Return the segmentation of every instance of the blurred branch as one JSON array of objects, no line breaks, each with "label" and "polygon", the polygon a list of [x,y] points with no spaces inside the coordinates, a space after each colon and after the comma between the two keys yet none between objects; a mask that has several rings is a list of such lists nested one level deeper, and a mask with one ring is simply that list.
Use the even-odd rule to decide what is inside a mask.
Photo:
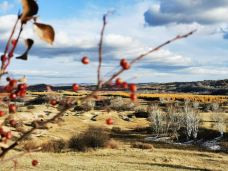
[{"label": "blurred branch", "polygon": [[[19,21],[19,16],[18,16],[16,21],[14,25],[9,38],[5,47],[4,54],[3,53],[4,57],[7,53],[9,49],[11,41],[16,29],[17,25]],[[4,66],[5,68],[5,64],[2,60],[1,68],[0,77],[0,81],[1,79],[1,78],[5,73]]]},{"label": "blurred branch", "polygon": [[99,63],[97,73],[98,73],[97,76],[97,82],[98,80],[97,87],[98,89],[101,88],[102,84],[101,86],[102,82],[101,77],[101,70],[103,58],[102,56],[103,54],[103,43],[105,28],[107,24],[107,17],[108,13],[106,13],[105,15],[104,13],[103,20],[103,24],[100,35],[99,47],[98,51],[99,55]]},{"label": "blurred branch", "polygon": [[[159,50],[165,46],[174,42],[178,40],[183,39],[188,37],[197,31],[198,30],[193,30],[185,34],[176,36],[176,37],[165,42],[160,45],[159,45],[151,50],[150,50],[147,52],[142,54],[135,58],[131,61],[130,62],[131,67],[134,64],[138,61],[142,59],[146,56],[147,56],[152,53]],[[111,76],[110,79],[109,79],[103,84],[108,84],[114,79],[124,72],[126,70],[122,68]]]}]

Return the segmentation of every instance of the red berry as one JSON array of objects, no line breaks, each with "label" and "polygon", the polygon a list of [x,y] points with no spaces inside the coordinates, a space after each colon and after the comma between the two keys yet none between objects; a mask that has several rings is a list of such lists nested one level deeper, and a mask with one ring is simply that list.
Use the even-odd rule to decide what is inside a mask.
[{"label": "red berry", "polygon": [[6,62],[7,58],[6,55],[2,55],[1,58],[1,60],[3,63]]},{"label": "red berry", "polygon": [[12,127],[15,127],[17,125],[17,121],[15,120],[10,120],[9,123]]},{"label": "red berry", "polygon": [[120,62],[120,66],[123,66],[126,62],[127,64],[127,60],[125,59],[121,59]]},{"label": "red berry", "polygon": [[88,57],[86,56],[84,56],[81,61],[82,61],[82,63],[86,65],[89,64],[90,61]]},{"label": "red berry", "polygon": [[136,92],[137,90],[137,86],[135,84],[131,84],[130,83],[129,88],[131,92]]},{"label": "red berry", "polygon": [[26,95],[26,90],[21,90],[18,92],[18,96],[23,97],[27,96]]},{"label": "red berry", "polygon": [[132,101],[136,101],[137,99],[137,95],[133,93],[131,95],[130,93],[130,98]]},{"label": "red berry", "polygon": [[15,93],[11,93],[10,96],[11,101],[12,100],[16,100],[17,96]]},{"label": "red berry", "polygon": [[11,104],[7,107],[9,107],[9,112],[12,113],[16,113],[17,108],[15,104]]},{"label": "red berry", "polygon": [[11,139],[13,136],[11,131],[7,132],[5,136],[7,140],[8,139]]},{"label": "red berry", "polygon": [[120,64],[120,65],[124,70],[128,70],[130,67],[130,65],[126,59],[121,59]]},{"label": "red berry", "polygon": [[4,116],[5,114],[5,112],[1,111],[0,112],[0,117]]},{"label": "red berry", "polygon": [[18,87],[19,90],[26,90],[27,88],[27,86],[24,82],[23,84],[19,84]]},{"label": "red berry", "polygon": [[79,89],[79,85],[77,84],[73,84],[72,87],[74,92],[77,92]]},{"label": "red berry", "polygon": [[116,79],[116,85],[118,86],[122,86],[120,85],[124,82],[119,78]]},{"label": "red berry", "polygon": [[38,160],[32,160],[32,166],[34,166],[34,167],[38,165],[39,164]]},{"label": "red berry", "polygon": [[124,70],[126,70],[130,69],[130,64],[128,63],[126,63],[122,66]]},{"label": "red berry", "polygon": [[57,102],[55,99],[52,99],[50,102],[51,105],[54,106],[58,103]]},{"label": "red berry", "polygon": [[122,85],[123,88],[126,89],[128,88],[128,83],[127,82],[123,82]]},{"label": "red berry", "polygon": [[113,125],[114,122],[112,118],[108,118],[107,120],[106,118],[106,124],[109,125]]},{"label": "red berry", "polygon": [[11,81],[10,79],[9,86],[10,86],[14,88],[17,86],[17,80],[13,79]]}]

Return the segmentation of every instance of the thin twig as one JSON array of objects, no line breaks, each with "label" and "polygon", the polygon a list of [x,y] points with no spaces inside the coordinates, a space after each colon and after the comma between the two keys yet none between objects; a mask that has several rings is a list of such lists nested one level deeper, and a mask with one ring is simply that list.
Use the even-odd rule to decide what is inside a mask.
[{"label": "thin twig", "polygon": [[[11,32],[10,36],[5,47],[4,54],[2,55],[6,55],[10,46],[11,41],[16,29],[17,25],[19,21],[19,17],[18,17]],[[5,67],[3,60],[1,66],[0,81],[1,79],[1,78],[4,73],[2,70],[4,69],[4,65]]]},{"label": "thin twig", "polygon": [[[193,30],[185,34],[176,36],[176,37],[167,41],[147,52],[142,54],[135,58],[131,61],[130,60],[130,64],[131,66],[138,61],[142,59],[146,56],[154,52],[159,50],[163,47],[174,42],[175,41],[186,38],[196,32],[198,30]],[[104,82],[104,84],[108,84],[117,77],[125,71],[123,68],[121,69],[112,75],[108,80]]]},{"label": "thin twig", "polygon": [[[20,37],[23,30],[23,25],[21,22],[20,30],[17,37],[16,42],[18,43]],[[9,65],[13,56],[12,57],[8,57],[8,59],[7,63],[4,67],[3,70],[5,71]],[[16,45],[14,46],[13,47],[10,52],[10,54],[13,54],[17,46]]]},{"label": "thin twig", "polygon": [[103,54],[103,41],[105,29],[107,22],[106,20],[108,13],[104,15],[103,18],[103,25],[101,30],[100,37],[98,52],[99,56],[99,63],[97,73],[97,87],[98,89],[101,88],[102,85],[100,84],[102,83],[101,78],[101,70],[103,58],[102,56]]}]

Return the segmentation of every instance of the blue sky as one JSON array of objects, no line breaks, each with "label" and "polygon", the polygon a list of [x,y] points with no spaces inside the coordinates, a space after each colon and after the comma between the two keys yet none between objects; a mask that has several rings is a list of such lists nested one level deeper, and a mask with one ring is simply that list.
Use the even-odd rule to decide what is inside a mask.
[{"label": "blue sky", "polygon": [[[81,83],[91,83],[96,82],[97,52],[97,47],[102,20],[102,14],[109,10],[116,11],[113,15],[108,18],[108,23],[104,43],[104,53],[103,76],[104,81],[109,77],[109,71],[117,68],[120,58],[132,59],[140,54],[157,45],[179,34],[185,33],[193,29],[198,29],[197,33],[188,39],[182,40],[166,47],[160,51],[150,55],[121,76],[125,80],[135,82],[162,82],[203,80],[226,79],[228,75],[228,18],[224,17],[228,12],[228,0],[215,0],[217,1],[206,0],[122,0],[37,0],[39,7],[39,19],[38,21],[51,24],[56,30],[56,39],[53,46],[48,45],[41,41],[34,32],[32,24],[27,25],[21,38],[20,45],[17,50],[18,55],[23,51],[23,39],[28,38],[34,38],[35,44],[30,54],[30,59],[26,62],[13,60],[9,70],[11,76],[18,77],[25,75],[27,76],[30,84],[45,83],[50,84],[80,82]],[[2,51],[6,40],[9,35],[9,31],[15,19],[17,12],[21,7],[20,0],[0,0],[0,44],[1,42],[0,51]],[[88,55],[92,61],[90,65],[86,66],[82,65],[80,60],[83,55]]]}]

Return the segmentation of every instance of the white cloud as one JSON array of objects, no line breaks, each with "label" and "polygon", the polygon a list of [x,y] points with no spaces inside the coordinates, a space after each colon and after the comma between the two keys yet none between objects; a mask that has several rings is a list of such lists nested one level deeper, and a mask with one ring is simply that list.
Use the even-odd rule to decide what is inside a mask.
[{"label": "white cloud", "polygon": [[228,19],[225,17],[228,12],[228,1],[226,0],[209,1],[207,0],[187,0],[183,1],[179,0],[169,0],[169,3],[165,0],[159,0],[159,8],[157,7],[157,3],[156,5],[145,12],[145,19],[148,24],[154,26],[164,25],[172,23],[181,23],[188,24],[196,22],[200,24],[211,25],[211,24],[228,22]]},{"label": "white cloud", "polygon": [[[184,39],[166,47],[155,53],[148,56],[137,65],[130,71],[122,76],[127,79],[134,77],[136,72],[138,76],[135,82],[148,82],[152,81],[156,82],[173,81],[187,81],[205,79],[210,79],[212,75],[215,78],[226,78],[226,74],[222,71],[228,68],[224,67],[218,72],[214,72],[222,66],[215,65],[212,72],[216,74],[211,74],[211,69],[206,64],[215,64],[215,55],[219,54],[221,49],[215,49],[216,45],[220,48],[219,44],[221,40],[218,36],[214,36],[208,37],[204,35],[212,34],[212,30],[208,27],[199,23],[183,24],[171,24],[167,27],[163,26],[157,27],[144,27],[144,18],[143,14],[151,5],[151,1],[140,1],[139,3],[125,7],[120,7],[115,15],[109,17],[104,40],[104,66],[102,70],[106,73],[111,69],[119,65],[119,59],[124,58],[131,59],[148,50],[181,33],[184,33],[195,28],[199,28],[202,34],[198,34],[192,38]],[[102,25],[100,13],[93,16],[90,13],[89,17],[75,18],[60,20],[41,20],[41,22],[48,23],[54,26],[56,33],[56,39],[53,46],[49,46],[40,40],[34,33],[31,25],[27,25],[21,38],[26,38],[30,37],[35,40],[35,44],[31,52],[31,56],[28,62],[18,61],[13,61],[11,69],[13,75],[28,75],[32,83],[69,83],[77,81],[84,82],[96,82],[97,52],[101,23]],[[6,39],[9,35],[9,30],[11,29],[16,16],[4,16],[0,18],[1,25],[0,30],[1,38]],[[86,66],[82,65],[80,61],[82,55],[88,55],[92,61],[90,65]],[[224,48],[218,64],[223,63],[224,57],[228,56],[228,51]],[[195,62],[197,60],[206,61],[204,66],[198,67],[199,63]],[[159,12],[160,7],[157,3],[152,9]],[[212,26],[214,31],[217,26]],[[185,1],[179,1],[185,4]],[[17,50],[21,50],[20,46]],[[219,10],[215,13],[220,13]]]},{"label": "white cloud", "polygon": [[206,76],[211,75],[215,76],[222,75],[227,76],[228,74],[228,68],[222,67],[223,68],[207,67],[193,67],[186,69],[186,72],[190,74],[204,75],[208,75]]}]

